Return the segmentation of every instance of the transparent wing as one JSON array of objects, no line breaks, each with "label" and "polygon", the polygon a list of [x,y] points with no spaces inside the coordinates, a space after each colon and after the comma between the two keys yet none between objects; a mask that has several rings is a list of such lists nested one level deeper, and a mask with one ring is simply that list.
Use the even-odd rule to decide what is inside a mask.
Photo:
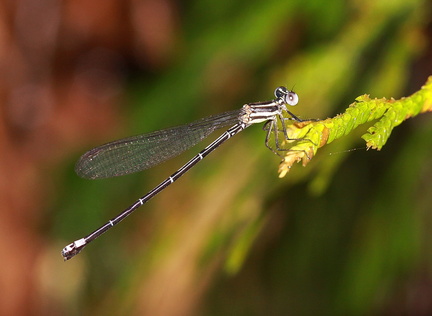
[{"label": "transparent wing", "polygon": [[128,174],[150,168],[167,160],[176,156],[195,145],[208,136],[217,129],[236,124],[241,114],[242,110],[233,111],[207,117],[193,122],[189,124],[157,131],[150,133],[126,138],[111,142],[95,148],[87,152],[80,158],[75,167],[76,172],[80,177],[93,179],[102,178],[106,178]]}]

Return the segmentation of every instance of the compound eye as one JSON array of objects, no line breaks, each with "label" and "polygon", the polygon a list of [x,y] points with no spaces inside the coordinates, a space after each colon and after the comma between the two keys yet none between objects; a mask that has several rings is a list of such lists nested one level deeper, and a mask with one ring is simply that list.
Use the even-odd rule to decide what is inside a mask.
[{"label": "compound eye", "polygon": [[294,106],[298,103],[299,99],[297,94],[295,92],[289,91],[285,96],[285,100],[288,105]]},{"label": "compound eye", "polygon": [[289,92],[286,87],[281,86],[277,88],[276,88],[274,92],[274,93],[277,99],[278,98],[285,98],[285,97],[288,93]]}]

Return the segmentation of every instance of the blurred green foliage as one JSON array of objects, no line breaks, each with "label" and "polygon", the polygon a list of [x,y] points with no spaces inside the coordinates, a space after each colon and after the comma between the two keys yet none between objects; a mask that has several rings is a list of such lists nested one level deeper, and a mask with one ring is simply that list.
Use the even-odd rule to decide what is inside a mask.
[{"label": "blurred green foliage", "polygon": [[[421,303],[407,296],[426,281],[431,292],[430,206],[432,193],[427,181],[432,175],[430,140],[432,136],[431,115],[409,120],[396,130],[382,151],[346,151],[359,146],[358,140],[367,128],[357,130],[321,149],[306,168],[295,165],[283,181],[277,178],[278,159],[264,147],[264,132],[255,127],[241,133],[142,209],[67,264],[84,266],[73,277],[81,281],[69,301],[70,311],[120,315],[138,311],[150,315],[153,308],[166,306],[201,315],[338,315],[390,314],[402,310],[411,315]],[[412,92],[407,90],[414,80],[412,64],[429,40],[420,33],[427,22],[428,2],[424,0],[398,1],[229,1],[188,1],[181,9],[181,27],[175,59],[170,66],[155,74],[144,74],[131,78],[129,103],[125,111],[131,135],[185,123],[200,117],[240,107],[243,103],[269,99],[274,88],[281,85],[292,86],[301,98],[293,112],[303,118],[327,118],[341,112],[360,94],[369,94],[373,97],[399,98]],[[94,182],[78,179],[71,172],[65,175],[65,189],[58,203],[63,205],[55,220],[55,234],[67,242],[86,234],[103,223],[173,172],[188,159],[187,155],[156,168],[127,177]],[[415,91],[426,81],[425,76],[417,84]],[[177,305],[168,305],[175,296]]]}]

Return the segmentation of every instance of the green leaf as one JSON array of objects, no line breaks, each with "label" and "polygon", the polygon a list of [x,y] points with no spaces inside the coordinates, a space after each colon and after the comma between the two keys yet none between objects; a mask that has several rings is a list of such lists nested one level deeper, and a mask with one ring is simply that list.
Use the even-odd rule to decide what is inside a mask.
[{"label": "green leaf", "polygon": [[432,111],[432,76],[430,76],[424,86],[418,91],[411,96],[402,98],[399,100],[382,98],[380,99],[372,99],[367,95],[363,95],[356,98],[355,102],[350,105],[345,112],[334,117],[319,121],[315,121],[295,122],[288,127],[288,134],[291,139],[302,139],[293,145],[287,152],[279,168],[279,177],[283,177],[287,174],[294,163],[302,161],[303,166],[307,165],[317,152],[319,148],[337,139],[350,133],[356,128],[361,125],[372,121],[377,120],[367,131],[362,137],[366,142],[367,148],[381,150],[389,138],[393,129],[407,119],[415,116],[421,113]]}]

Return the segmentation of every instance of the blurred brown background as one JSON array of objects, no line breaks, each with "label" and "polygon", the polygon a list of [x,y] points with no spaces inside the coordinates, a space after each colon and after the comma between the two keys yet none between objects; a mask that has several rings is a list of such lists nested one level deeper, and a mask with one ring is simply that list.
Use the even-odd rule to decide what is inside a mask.
[{"label": "blurred brown background", "polygon": [[247,102],[271,99],[274,88],[283,84],[299,93],[300,103],[293,111],[302,118],[327,118],[343,111],[359,94],[400,98],[418,90],[432,72],[432,12],[429,0],[393,1],[378,0],[357,1],[233,1],[107,0],[102,1],[6,0],[0,2],[0,294],[0,315],[362,315],[432,315],[431,235],[432,119],[430,113],[408,121],[397,128],[382,152],[366,151],[360,137],[367,126],[322,149],[306,169],[298,165],[283,180],[277,178],[278,158],[264,147],[265,132],[254,126],[232,139],[175,184],[70,261],[63,263],[60,251],[67,244],[93,231],[164,179],[208,142],[154,169],[119,178],[95,181],[79,179],[73,172],[74,162],[88,149],[114,139],[164,128],[240,107]]}]

